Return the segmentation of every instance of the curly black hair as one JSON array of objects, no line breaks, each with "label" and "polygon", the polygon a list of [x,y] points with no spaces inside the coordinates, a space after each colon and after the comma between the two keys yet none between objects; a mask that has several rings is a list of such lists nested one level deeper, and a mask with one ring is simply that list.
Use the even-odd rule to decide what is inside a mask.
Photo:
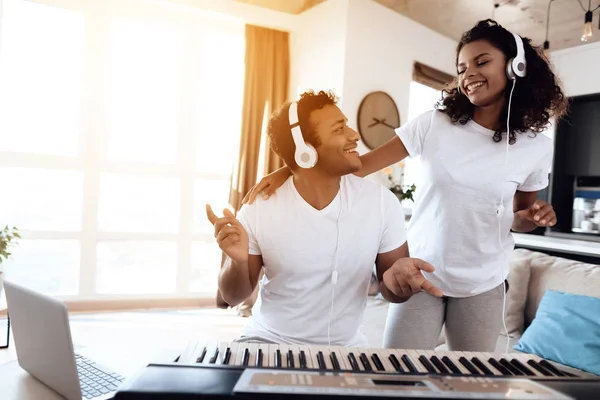
[{"label": "curly black hair", "polygon": [[[294,169],[297,167],[294,157],[295,151],[295,147],[291,133],[288,114],[290,103],[286,103],[271,115],[268,124],[267,131],[270,141],[270,147],[286,164],[289,168]],[[310,116],[313,111],[320,109],[327,105],[337,105],[337,99],[333,92],[320,91],[316,94],[312,89],[302,93],[297,103],[298,121],[304,140],[316,148],[321,144],[319,137],[316,133],[315,128],[310,122]]]},{"label": "curly black hair", "polygon": [[[509,143],[514,144],[516,140],[516,132],[522,133],[530,130],[535,133],[543,132],[548,126],[550,117],[559,118],[567,112],[568,101],[560,86],[559,80],[552,70],[549,61],[540,48],[532,45],[529,38],[523,37],[523,42],[527,67],[527,76],[518,79],[512,96]],[[463,34],[456,50],[456,65],[461,50],[466,44],[480,40],[485,40],[504,53],[507,61],[516,56],[517,52],[514,36],[494,20],[488,19],[480,21],[471,29]],[[459,122],[463,125],[473,118],[474,106],[467,98],[458,91],[458,78],[442,90],[442,96],[434,108],[448,115],[453,123]],[[494,141],[498,142],[502,141],[502,135],[506,130],[506,124],[501,124],[493,136]],[[507,121],[508,101],[501,114],[501,120]],[[512,85],[507,83],[505,94],[507,101],[509,96]]]}]

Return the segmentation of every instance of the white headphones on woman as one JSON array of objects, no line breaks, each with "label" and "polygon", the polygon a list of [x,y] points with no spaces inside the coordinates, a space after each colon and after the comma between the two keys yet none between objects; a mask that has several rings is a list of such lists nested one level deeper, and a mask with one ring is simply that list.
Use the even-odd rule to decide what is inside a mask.
[{"label": "white headphones on woman", "polygon": [[299,167],[308,169],[313,167],[316,165],[318,157],[316,149],[310,144],[304,141],[300,126],[298,121],[297,102],[292,102],[289,107],[289,121],[291,132],[295,146],[295,162]]},{"label": "white headphones on woman", "polygon": [[509,79],[514,80],[518,77],[522,78],[526,76],[526,67],[527,65],[525,55],[524,47],[522,39],[519,35],[511,32],[514,37],[517,49],[517,53],[515,57],[510,59],[507,64],[506,71]]},{"label": "white headphones on woman", "polygon": [[[508,61],[506,67],[506,73],[509,80],[515,81],[517,77],[522,78],[526,76],[527,65],[524,48],[523,42],[521,37],[514,33],[510,32],[514,37],[517,50],[516,56]],[[462,94],[460,83],[457,85],[457,89],[460,94]]]}]

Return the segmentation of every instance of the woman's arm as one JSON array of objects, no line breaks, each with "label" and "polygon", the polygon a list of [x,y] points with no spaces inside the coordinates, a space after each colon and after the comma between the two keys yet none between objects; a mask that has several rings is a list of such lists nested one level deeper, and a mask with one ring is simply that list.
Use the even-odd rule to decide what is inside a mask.
[{"label": "woman's arm", "polygon": [[360,177],[364,177],[396,163],[402,160],[408,156],[408,152],[399,137],[395,136],[384,144],[369,152],[361,156],[362,168],[354,174]]}]

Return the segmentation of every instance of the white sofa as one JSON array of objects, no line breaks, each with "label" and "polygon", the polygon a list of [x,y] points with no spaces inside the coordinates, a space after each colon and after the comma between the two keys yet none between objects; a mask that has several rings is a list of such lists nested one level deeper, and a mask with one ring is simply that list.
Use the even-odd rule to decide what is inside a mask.
[{"label": "white sofa", "polygon": [[[550,289],[575,294],[600,297],[600,265],[589,264],[523,249],[515,249],[512,254],[510,274],[508,279],[509,285],[506,306],[506,325],[509,335],[509,351],[514,352],[512,348],[518,341],[535,316],[537,308],[546,290]],[[363,319],[362,330],[370,340],[370,347],[382,347],[382,335],[389,303],[377,297],[370,297]],[[506,347],[506,336],[503,328],[498,337],[496,352],[504,352]],[[447,350],[443,330],[436,350]]]}]

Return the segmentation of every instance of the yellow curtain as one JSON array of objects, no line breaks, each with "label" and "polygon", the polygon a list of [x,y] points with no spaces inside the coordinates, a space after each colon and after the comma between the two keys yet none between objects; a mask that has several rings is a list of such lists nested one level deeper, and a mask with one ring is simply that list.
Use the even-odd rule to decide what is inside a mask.
[{"label": "yellow curtain", "polygon": [[[259,166],[258,165],[265,107],[269,106],[269,114],[282,105],[288,98],[289,76],[289,33],[246,24],[245,36],[246,41],[244,96],[241,134],[239,155],[233,173],[229,202],[235,211],[239,210],[243,198],[256,182],[256,177]],[[271,151],[269,145],[265,160],[265,172],[269,173],[283,165],[278,156]]]},{"label": "yellow curtain", "polygon": [[[229,202],[236,212],[240,209],[242,199],[256,182],[260,152],[261,136],[263,129],[265,107],[269,107],[269,114],[282,105],[288,98],[290,61],[289,50],[289,33],[251,25],[246,25],[245,36],[246,41],[244,95],[242,122],[242,126],[239,155],[233,170]],[[272,151],[267,143],[264,169],[267,174],[283,166],[282,160]],[[256,298],[257,290],[254,294],[238,308],[241,314],[247,315]],[[217,292],[217,304],[220,308],[228,306]],[[222,265],[225,258],[223,254]]]}]

